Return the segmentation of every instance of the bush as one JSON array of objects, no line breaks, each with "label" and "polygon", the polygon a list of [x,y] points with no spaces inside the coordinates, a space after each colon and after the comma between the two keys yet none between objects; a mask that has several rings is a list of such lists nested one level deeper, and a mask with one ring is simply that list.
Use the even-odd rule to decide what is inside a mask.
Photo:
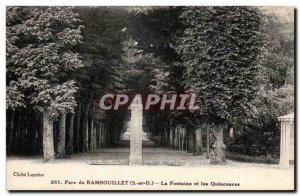
[{"label": "bush", "polygon": [[271,157],[261,157],[263,156],[255,157],[246,155],[236,154],[226,151],[226,159],[237,161],[244,162],[253,163],[257,163],[274,164],[279,164],[279,159],[275,159]]},{"label": "bush", "polygon": [[280,132],[279,123],[275,115],[269,114],[261,114],[254,120],[247,123],[241,125],[237,128],[235,130],[233,139],[230,139],[227,135],[225,142],[227,147],[227,151],[237,154],[247,155],[251,157],[263,156],[271,156],[278,159],[280,150]]}]

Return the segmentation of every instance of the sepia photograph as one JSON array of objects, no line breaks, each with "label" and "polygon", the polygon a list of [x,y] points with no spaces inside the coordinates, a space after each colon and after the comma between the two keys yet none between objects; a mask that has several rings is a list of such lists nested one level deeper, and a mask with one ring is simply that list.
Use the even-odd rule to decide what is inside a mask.
[{"label": "sepia photograph", "polygon": [[91,191],[295,191],[296,150],[295,145],[295,76],[295,8],[291,6],[6,6],[6,141],[6,190],[11,191],[74,191],[78,190]]}]

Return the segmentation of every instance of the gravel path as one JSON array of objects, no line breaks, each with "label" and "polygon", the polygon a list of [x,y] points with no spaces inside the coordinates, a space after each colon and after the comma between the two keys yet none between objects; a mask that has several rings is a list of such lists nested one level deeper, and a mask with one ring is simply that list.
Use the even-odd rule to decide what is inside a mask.
[{"label": "gravel path", "polygon": [[[246,167],[250,168],[254,167],[270,169],[277,169],[279,165],[269,164],[261,164],[240,162],[228,160],[226,165],[210,165],[209,160],[204,157],[206,156],[193,156],[192,153],[188,153],[184,151],[178,151],[173,149],[165,148],[143,147],[143,160],[145,165],[150,166],[156,165],[165,166],[173,166],[196,167],[214,167],[221,168],[228,167],[239,168],[241,167],[246,168]],[[129,148],[106,148],[102,149],[99,149],[92,152],[81,153],[72,155],[72,158],[62,159],[56,159],[54,163],[82,163],[98,165],[127,165],[129,160]],[[43,161],[41,156],[29,157],[8,157],[7,160],[27,160],[33,162],[42,163]]]}]

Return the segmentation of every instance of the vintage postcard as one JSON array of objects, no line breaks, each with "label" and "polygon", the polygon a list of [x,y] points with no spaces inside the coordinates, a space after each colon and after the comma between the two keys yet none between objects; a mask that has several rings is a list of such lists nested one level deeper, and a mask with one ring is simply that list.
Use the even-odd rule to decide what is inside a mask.
[{"label": "vintage postcard", "polygon": [[294,7],[274,6],[119,6],[6,6],[6,187],[8,191],[31,190],[49,190],[144,191],[295,191],[295,121],[295,60]]}]

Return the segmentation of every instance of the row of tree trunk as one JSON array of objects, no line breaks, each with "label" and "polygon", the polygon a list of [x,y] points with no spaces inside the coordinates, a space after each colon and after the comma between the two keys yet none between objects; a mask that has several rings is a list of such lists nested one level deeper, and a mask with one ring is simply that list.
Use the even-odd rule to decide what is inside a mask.
[{"label": "row of tree trunk", "polygon": [[[175,128],[171,128],[170,130],[169,139],[170,143],[169,144],[172,148],[177,149],[181,151],[185,151],[189,153],[193,153],[193,155],[203,155],[204,150],[203,145],[203,136],[204,132],[206,134],[205,130],[202,128],[194,128],[196,129],[190,128],[186,128],[182,126],[176,126]],[[204,141],[207,142],[207,140]]]},{"label": "row of tree trunk", "polygon": [[[105,123],[96,118],[89,109],[90,103],[85,104],[79,104],[74,114],[61,114],[57,120],[53,120],[50,115],[50,111],[46,109],[41,113],[29,108],[12,111],[7,112],[7,147],[7,153],[10,155],[14,154],[33,155],[43,153],[45,162],[52,162],[56,158],[65,158],[70,156],[74,153],[86,152],[108,146],[115,146],[120,139],[119,131],[122,127],[121,119],[113,113],[106,118]],[[218,125],[209,125],[196,128],[179,126],[172,128],[166,128],[162,131],[158,132],[162,146],[169,147],[197,155],[202,155],[204,151],[203,143],[206,143],[207,158],[210,158],[212,164],[222,164],[226,162],[224,153],[225,147],[223,140],[223,132],[224,126],[220,124]],[[205,142],[202,141],[205,135]]]},{"label": "row of tree trunk", "polygon": [[87,108],[85,110],[81,109],[83,105],[79,104],[75,113],[61,114],[58,119],[51,118],[50,111],[45,108],[42,113],[29,108],[14,110],[7,110],[7,155],[38,155],[43,154],[45,162],[52,162],[56,158],[65,158],[70,156],[74,153],[86,152],[111,145],[111,140],[110,138],[112,134],[108,132],[109,124],[103,122],[96,118]]},{"label": "row of tree trunk", "polygon": [[226,147],[223,141],[223,132],[225,128],[223,124],[219,124],[215,125],[204,125],[200,127],[192,128],[194,127],[185,127],[181,125],[176,126],[175,128],[171,127],[170,129],[164,129],[163,132],[159,133],[160,141],[161,145],[173,148],[181,151],[185,151],[189,153],[193,153],[193,155],[203,155],[206,151],[206,158],[210,160],[211,164],[225,164],[226,162],[225,155],[225,151]]}]

